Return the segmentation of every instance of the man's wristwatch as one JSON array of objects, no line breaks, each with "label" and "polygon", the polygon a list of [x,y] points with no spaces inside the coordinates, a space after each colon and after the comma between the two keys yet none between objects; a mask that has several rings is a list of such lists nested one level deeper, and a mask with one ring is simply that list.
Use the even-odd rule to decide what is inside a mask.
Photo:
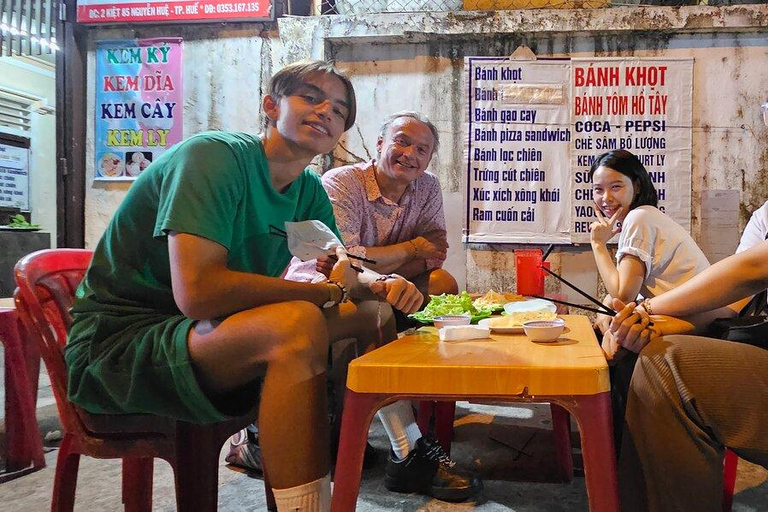
[{"label": "man's wristwatch", "polygon": [[650,315],[652,315],[652,309],[650,303],[650,298],[644,298],[644,299],[641,303],[641,305],[646,312]]},{"label": "man's wristwatch", "polygon": [[322,308],[326,309],[337,305],[342,302],[347,301],[347,293],[345,287],[341,284],[337,282],[333,281],[329,281],[326,283],[329,294],[329,300],[322,305]]}]

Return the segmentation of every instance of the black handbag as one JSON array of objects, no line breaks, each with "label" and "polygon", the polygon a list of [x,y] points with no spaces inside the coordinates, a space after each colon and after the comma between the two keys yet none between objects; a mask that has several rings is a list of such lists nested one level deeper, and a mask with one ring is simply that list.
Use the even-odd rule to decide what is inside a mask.
[{"label": "black handbag", "polygon": [[748,344],[768,349],[768,316],[766,316],[766,301],[768,297],[768,291],[764,291],[755,295],[752,299],[739,313],[736,318],[720,318],[713,321],[710,327],[710,336],[725,340]]}]

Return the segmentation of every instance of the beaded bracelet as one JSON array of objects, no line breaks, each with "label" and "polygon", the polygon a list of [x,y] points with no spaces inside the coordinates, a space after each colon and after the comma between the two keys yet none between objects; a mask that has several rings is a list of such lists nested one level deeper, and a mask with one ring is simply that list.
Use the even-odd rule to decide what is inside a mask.
[{"label": "beaded bracelet", "polygon": [[412,258],[413,260],[418,259],[419,259],[419,251],[418,247],[414,241],[413,239],[407,241],[410,242],[413,247],[414,251]]},{"label": "beaded bracelet", "polygon": [[342,284],[338,282],[330,280],[326,282],[329,284],[335,285],[338,287],[341,292],[341,299],[336,303],[343,303],[348,301],[349,300],[348,291],[346,287]]}]

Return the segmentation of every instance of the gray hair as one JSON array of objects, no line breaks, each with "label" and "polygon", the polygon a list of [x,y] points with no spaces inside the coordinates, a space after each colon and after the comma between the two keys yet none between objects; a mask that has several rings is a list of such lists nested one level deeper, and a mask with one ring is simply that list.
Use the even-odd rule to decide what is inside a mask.
[{"label": "gray hair", "polygon": [[405,117],[414,119],[426,125],[430,130],[433,136],[434,142],[432,154],[436,153],[439,146],[439,135],[436,127],[425,115],[415,111],[404,110],[393,114],[386,118],[380,128],[379,137],[383,139],[387,130],[397,119]]}]

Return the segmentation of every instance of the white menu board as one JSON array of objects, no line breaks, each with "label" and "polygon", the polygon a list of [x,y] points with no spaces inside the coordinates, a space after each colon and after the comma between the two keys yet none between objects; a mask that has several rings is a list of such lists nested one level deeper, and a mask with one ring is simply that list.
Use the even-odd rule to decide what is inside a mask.
[{"label": "white menu board", "polygon": [[29,185],[28,148],[24,148],[0,143],[0,206],[4,207],[17,208],[25,211],[29,210]]},{"label": "white menu board", "polygon": [[644,164],[659,193],[659,207],[685,228],[690,228],[692,60],[646,59],[558,59],[526,61],[491,57],[467,57],[464,62],[467,91],[465,118],[466,206],[463,238],[465,242],[490,243],[565,243],[589,241],[589,225],[595,220],[589,169],[596,156],[612,149],[626,149],[637,155]]},{"label": "white menu board", "polygon": [[571,134],[568,104],[568,81],[570,66],[568,61],[525,62],[485,57],[465,59],[469,90],[466,130],[467,191],[468,195],[465,229],[465,241],[490,243],[505,242],[531,243],[569,240],[570,218],[564,214],[571,195],[569,173],[569,148]]},{"label": "white menu board", "polygon": [[573,104],[573,137],[571,165],[573,173],[573,224],[572,241],[577,242],[589,242],[589,226],[595,219],[591,188],[588,178],[588,172],[596,155],[615,149],[625,149],[636,155],[644,165],[658,193],[659,208],[679,224],[689,230],[691,221],[691,158],[692,86],[693,60],[631,59],[607,59],[573,59],[572,80]]}]

